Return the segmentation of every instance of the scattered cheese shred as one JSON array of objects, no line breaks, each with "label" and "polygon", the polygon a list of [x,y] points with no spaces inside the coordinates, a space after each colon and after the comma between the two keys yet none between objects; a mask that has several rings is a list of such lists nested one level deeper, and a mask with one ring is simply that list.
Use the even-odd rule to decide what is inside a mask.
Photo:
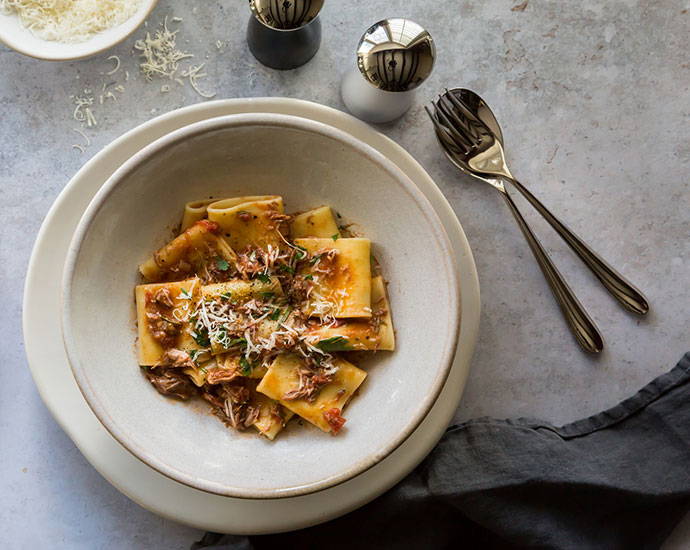
[{"label": "scattered cheese shred", "polygon": [[120,59],[117,55],[112,55],[107,58],[108,61],[113,60],[116,64],[114,68],[110,71],[105,73],[105,75],[112,75],[116,73],[119,69],[121,64]]},{"label": "scattered cheese shred", "polygon": [[140,64],[140,70],[147,80],[151,81],[154,76],[173,79],[178,69],[178,65],[181,60],[194,57],[193,55],[179,50],[176,45],[176,36],[178,31],[169,31],[167,24],[167,16],[159,29],[154,33],[153,37],[147,32],[144,38],[136,41],[134,47],[141,52],[140,56],[143,59]]},{"label": "scattered cheese shred", "polygon": [[[209,99],[217,95],[201,91],[198,80],[208,75],[202,71],[204,64],[190,66],[178,74],[179,62],[186,59],[192,59],[195,55],[178,49],[176,41],[178,30],[172,31],[168,28],[167,16],[152,36],[147,32],[144,38],[135,42],[135,49],[141,52],[140,71],[149,82],[155,77],[172,79],[180,84],[184,84],[180,77],[187,78],[194,91],[202,97]],[[179,22],[182,18],[174,17],[172,22]],[[169,90],[160,90],[165,92]]]},{"label": "scattered cheese shred", "polygon": [[73,131],[77,133],[85,139],[85,143],[84,145],[76,144],[72,144],[72,148],[77,149],[81,153],[83,154],[85,152],[86,148],[90,146],[91,142],[90,138],[81,130],[73,127]]},{"label": "scattered cheese shred", "polygon": [[75,106],[75,109],[73,113],[73,118],[77,121],[90,128],[96,126],[97,126],[97,121],[90,107],[93,105],[95,99],[92,91],[88,88],[84,90],[82,95],[72,96],[72,99]]},{"label": "scattered cheese shred", "polygon": [[192,88],[201,96],[208,99],[215,97],[217,93],[206,93],[202,91],[199,87],[198,83],[198,79],[207,76],[205,72],[200,72],[203,68],[205,64],[203,63],[199,65],[194,65],[190,66],[187,70],[181,73],[182,76],[189,79],[189,82]]},{"label": "scattered cheese shred", "polygon": [[16,14],[24,26],[37,36],[46,40],[70,43],[83,42],[96,34],[123,23],[134,15],[139,8],[141,0],[0,0],[0,10],[6,14]]},{"label": "scattered cheese shred", "polygon": [[[187,80],[191,88],[202,97],[208,99],[215,97],[217,93],[209,93],[201,89],[199,80],[207,76],[204,71],[205,63],[194,65],[189,61],[183,67],[179,66],[181,61],[194,59],[194,55],[188,52],[179,50],[176,43],[178,30],[170,31],[167,16],[152,35],[148,31],[144,38],[136,41],[134,46],[141,59],[139,65],[140,71],[149,82],[156,78],[166,79],[175,82],[184,87]],[[104,59],[111,65],[110,71],[98,73],[104,78],[96,88],[97,94],[90,88],[83,89],[82,93],[70,96],[70,100],[74,104],[73,119],[80,123],[82,128],[95,128],[99,124],[94,110],[98,111],[100,117],[101,109],[108,104],[108,99],[117,104],[119,98],[117,93],[124,94],[125,86],[118,82],[119,76],[123,74],[123,82],[129,82],[131,73],[125,69],[127,62],[115,54]],[[81,4],[87,0],[35,0],[35,4],[49,4],[54,7],[72,3]],[[0,0],[0,11],[7,6],[22,2],[24,0]],[[86,144],[73,144],[74,148],[83,152],[91,143],[85,135]],[[166,83],[161,86],[160,91],[165,94],[171,92],[171,85]],[[101,0],[104,5],[109,5],[116,0]],[[171,22],[183,21],[178,17],[172,17]],[[150,114],[155,114],[158,109],[152,109]],[[226,44],[218,41],[217,45],[223,46]],[[80,79],[78,73],[75,78]]]},{"label": "scattered cheese shred", "polygon": [[86,147],[90,146],[91,142],[90,138],[81,130],[76,128],[73,129],[73,130],[84,138],[86,142],[85,147]]}]

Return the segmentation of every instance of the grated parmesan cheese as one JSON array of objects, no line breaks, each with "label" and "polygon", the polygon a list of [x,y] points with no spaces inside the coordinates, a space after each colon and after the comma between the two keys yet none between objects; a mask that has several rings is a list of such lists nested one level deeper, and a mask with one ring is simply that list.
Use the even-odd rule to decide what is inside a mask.
[{"label": "grated parmesan cheese", "polygon": [[73,115],[73,119],[89,128],[97,126],[97,121],[91,109],[95,99],[93,93],[90,89],[85,88],[82,95],[72,96],[72,98],[75,108]]},{"label": "grated parmesan cheese", "polygon": [[216,93],[208,93],[204,92],[200,89],[198,84],[198,80],[207,76],[205,72],[201,72],[201,71],[205,65],[203,62],[201,65],[194,65],[190,66],[187,70],[182,72],[180,76],[188,78],[189,82],[191,86],[196,92],[200,96],[205,98],[210,99],[216,96]]},{"label": "grated parmesan cheese", "polygon": [[[182,60],[195,58],[193,54],[177,49],[177,36],[178,30],[172,31],[168,28],[167,16],[154,34],[146,33],[145,37],[135,42],[134,48],[141,52],[140,71],[150,83],[154,77],[171,79],[182,85],[184,84],[182,78],[186,78],[194,91],[202,97],[209,99],[214,97],[216,93],[208,93],[201,90],[199,84],[199,80],[207,75],[202,70],[205,64],[191,65],[178,74],[179,64]],[[174,17],[172,22],[179,22],[182,18]],[[169,90],[160,90],[164,93],[168,92]]]},{"label": "grated parmesan cheese", "polygon": [[0,10],[6,14],[14,14],[18,16],[22,24],[38,37],[45,40],[72,43],[83,42],[96,34],[123,23],[134,15],[139,8],[141,0],[0,0]]},{"label": "grated parmesan cheese", "polygon": [[112,55],[107,58],[108,61],[113,60],[115,63],[115,67],[110,71],[103,74],[108,75],[110,75],[109,76],[114,74],[119,70],[121,63],[120,58],[116,55]]},{"label": "grated parmesan cheese", "polygon": [[[193,54],[178,49],[176,44],[177,30],[171,31],[168,27],[168,18],[165,18],[154,33],[147,32],[144,37],[136,41],[134,46],[140,57],[139,68],[148,83],[158,78],[169,81],[161,85],[160,92],[166,94],[172,91],[171,81],[177,82],[181,86],[185,87],[188,81],[191,88],[203,98],[212,98],[217,94],[204,91],[200,85],[200,80],[207,76],[204,70],[205,64],[192,64]],[[99,73],[102,78],[100,84],[94,90],[86,86],[81,93],[74,94],[69,97],[74,106],[73,117],[84,129],[94,129],[99,125],[100,113],[110,102],[117,103],[119,99],[118,94],[124,94],[126,90],[121,82],[137,81],[136,77],[130,80],[130,73],[126,68],[127,61],[116,55],[112,55],[104,59],[110,65]],[[18,0],[0,0],[0,10],[7,5],[16,3]],[[81,152],[88,147],[88,144],[74,144],[73,148]],[[172,16],[171,21],[180,22],[181,18]],[[52,0],[53,4],[63,2],[67,0]],[[180,66],[181,60],[189,60],[184,66]],[[154,108],[149,111],[153,116],[158,110]],[[79,73],[74,78],[81,80]],[[82,0],[68,0],[74,3]],[[49,0],[40,0],[45,3]]]},{"label": "grated parmesan cheese", "polygon": [[171,31],[167,28],[167,16],[160,28],[152,35],[147,32],[144,38],[136,41],[134,47],[141,52],[140,56],[142,60],[140,64],[140,70],[150,82],[154,76],[173,79],[177,72],[179,62],[184,59],[193,58],[192,54],[178,50],[176,43],[176,36],[178,31]]}]

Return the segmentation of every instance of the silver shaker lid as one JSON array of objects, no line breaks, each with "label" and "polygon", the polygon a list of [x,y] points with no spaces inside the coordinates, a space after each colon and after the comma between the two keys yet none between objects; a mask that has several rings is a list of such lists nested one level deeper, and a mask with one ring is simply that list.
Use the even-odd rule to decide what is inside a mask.
[{"label": "silver shaker lid", "polygon": [[249,0],[250,7],[255,17],[262,23],[268,27],[279,30],[287,30],[296,29],[305,25],[317,17],[323,6],[325,0]]},{"label": "silver shaker lid", "polygon": [[357,51],[359,70],[369,83],[382,90],[398,92],[411,90],[422,84],[432,72],[436,54],[434,43],[430,34],[418,24],[408,19],[396,18],[383,20],[370,27],[360,40]]}]

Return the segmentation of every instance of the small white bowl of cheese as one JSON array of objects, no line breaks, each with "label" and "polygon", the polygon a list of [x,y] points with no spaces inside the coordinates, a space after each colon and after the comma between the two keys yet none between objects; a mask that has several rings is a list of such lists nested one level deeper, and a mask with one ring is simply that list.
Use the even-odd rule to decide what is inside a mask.
[{"label": "small white bowl of cheese", "polygon": [[72,1],[60,0],[52,2],[44,0],[0,0],[0,41],[17,52],[39,59],[54,61],[66,61],[89,57],[107,50],[128,37],[144,22],[159,0],[76,0]]}]

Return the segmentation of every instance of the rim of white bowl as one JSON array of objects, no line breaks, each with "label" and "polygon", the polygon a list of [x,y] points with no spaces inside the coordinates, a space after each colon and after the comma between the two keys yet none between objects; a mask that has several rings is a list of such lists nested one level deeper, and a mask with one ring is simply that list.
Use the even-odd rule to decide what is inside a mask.
[{"label": "rim of white bowl", "polygon": [[[258,499],[273,499],[299,496],[324,490],[349,480],[377,464],[402,444],[421,423],[437,399],[449,374],[456,351],[460,330],[460,281],[450,241],[441,221],[430,202],[402,170],[373,147],[343,131],[319,122],[292,115],[253,113],[228,115],[194,123],[174,131],[149,144],[118,168],[92,199],[79,222],[68,249],[62,280],[62,331],[66,353],[78,386],[88,405],[110,434],[137,458],[169,478],[184,484],[210,493],[237,498]],[[251,489],[234,487],[221,483],[203,479],[196,475],[173,467],[130,439],[125,430],[116,423],[99,400],[98,394],[91,385],[87,370],[79,359],[72,329],[72,285],[76,264],[81,246],[96,216],[109,196],[126,176],[135,170],[150,157],[187,139],[216,129],[256,125],[286,127],[324,135],[348,145],[376,162],[396,180],[403,189],[411,195],[430,224],[441,248],[445,251],[443,268],[447,282],[449,311],[454,312],[446,334],[439,369],[431,390],[424,398],[400,434],[374,453],[365,457],[341,473],[303,485],[273,489]]]},{"label": "rim of white bowl", "polygon": [[[19,53],[36,59],[48,61],[72,61],[91,57],[107,51],[128,38],[139,28],[157,5],[158,0],[143,0],[139,10],[127,20],[116,26],[103,31],[82,42],[68,43],[45,40],[33,34],[30,30],[23,26],[17,15],[0,13],[0,18],[11,21],[11,25],[16,26],[19,30],[18,35],[14,36],[4,31],[4,25],[0,25],[0,42]],[[21,38],[30,36],[31,44],[27,45]],[[104,40],[104,36],[108,37],[108,40]]]}]

